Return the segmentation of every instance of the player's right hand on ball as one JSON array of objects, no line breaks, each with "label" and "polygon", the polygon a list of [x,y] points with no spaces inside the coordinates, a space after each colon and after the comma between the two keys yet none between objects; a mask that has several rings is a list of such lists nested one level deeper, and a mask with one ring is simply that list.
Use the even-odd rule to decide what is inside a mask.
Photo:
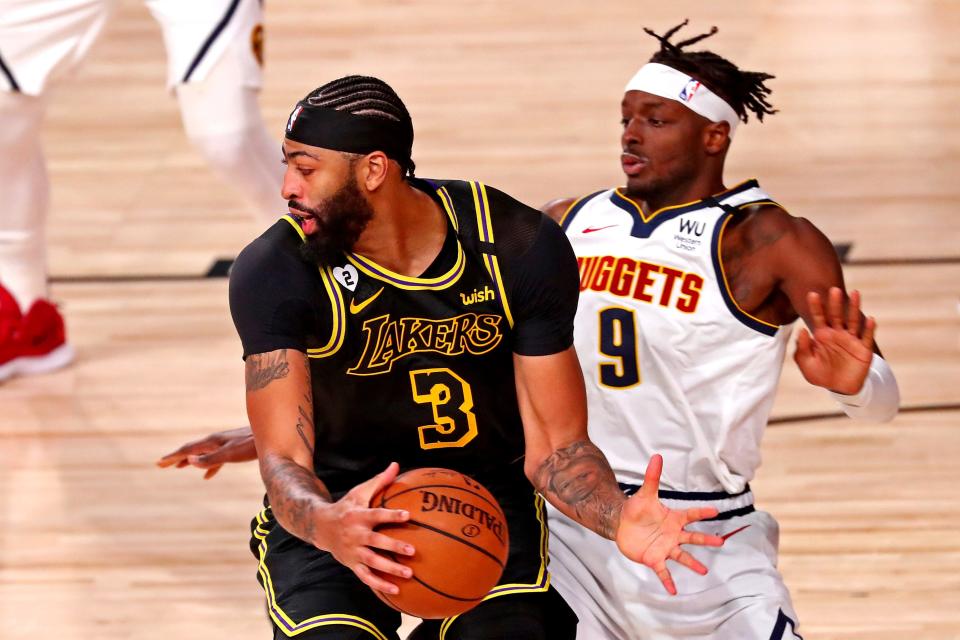
[{"label": "player's right hand on ball", "polygon": [[324,528],[327,533],[324,547],[340,562],[352,570],[363,583],[375,590],[394,595],[400,591],[395,584],[383,578],[381,574],[407,579],[413,575],[411,569],[392,560],[388,554],[414,555],[415,551],[413,546],[375,531],[376,526],[389,523],[401,523],[410,519],[409,511],[369,507],[372,497],[396,478],[399,468],[398,463],[391,463],[384,471],[354,488],[332,505],[324,517],[326,521]]}]

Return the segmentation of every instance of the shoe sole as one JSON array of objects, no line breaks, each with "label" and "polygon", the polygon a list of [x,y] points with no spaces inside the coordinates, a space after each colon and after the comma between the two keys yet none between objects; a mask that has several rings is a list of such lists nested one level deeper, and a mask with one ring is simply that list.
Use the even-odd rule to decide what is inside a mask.
[{"label": "shoe sole", "polygon": [[14,359],[0,367],[0,382],[18,375],[34,375],[52,372],[69,364],[74,360],[75,352],[72,346],[68,344],[63,344],[47,354],[42,356],[27,356]]}]

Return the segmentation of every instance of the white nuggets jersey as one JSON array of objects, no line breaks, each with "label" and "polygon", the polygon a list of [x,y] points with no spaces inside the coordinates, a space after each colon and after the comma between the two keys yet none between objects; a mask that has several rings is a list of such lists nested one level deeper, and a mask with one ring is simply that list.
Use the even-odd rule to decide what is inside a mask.
[{"label": "white nuggets jersey", "polygon": [[789,331],[753,317],[739,309],[728,288],[719,259],[725,225],[741,208],[759,203],[773,203],[753,179],[713,197],[693,203],[661,209],[648,216],[619,189],[602,191],[575,202],[561,221],[578,258],[581,280],[574,338],[587,386],[590,437],[605,453],[621,483],[639,485],[649,458],[657,452],[664,456],[663,488],[680,491],[740,493],[760,465],[760,440],[768,418],[784,357]]}]

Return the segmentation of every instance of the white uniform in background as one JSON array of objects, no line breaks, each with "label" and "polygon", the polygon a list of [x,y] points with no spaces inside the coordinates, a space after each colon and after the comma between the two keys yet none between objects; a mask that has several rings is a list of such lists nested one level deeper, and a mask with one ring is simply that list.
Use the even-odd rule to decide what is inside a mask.
[{"label": "white uniform in background", "polygon": [[753,180],[712,198],[655,212],[648,216],[619,190],[607,190],[579,200],[561,221],[577,254],[581,277],[581,291],[575,326],[575,342],[586,380],[590,438],[605,453],[622,487],[630,495],[639,487],[648,461],[657,452],[665,458],[660,497],[671,508],[714,506],[721,512],[717,518],[688,528],[729,537],[722,548],[698,548],[692,553],[710,569],[705,578],[676,565],[672,572],[679,596],[668,595],[652,571],[623,557],[616,546],[550,508],[551,570],[555,584],[581,618],[577,636],[586,640],[696,638],[718,640],[799,638],[789,594],[777,570],[778,526],[769,514],[755,510],[748,484],[760,463],[760,441],[772,406],[790,331],[755,318],[739,309],[727,288],[719,258],[724,227],[742,206],[772,202]]},{"label": "white uniform in background", "polygon": [[[75,70],[103,28],[116,0],[0,0],[0,145],[0,285],[9,288],[24,309],[35,299],[46,297],[45,221],[49,188],[39,136],[50,84]],[[168,86],[176,93],[186,133],[216,174],[243,193],[264,221],[273,221],[286,207],[279,195],[282,174],[279,145],[264,127],[256,97],[261,85],[262,30],[262,0],[146,0],[146,5],[161,26],[168,57]]]}]

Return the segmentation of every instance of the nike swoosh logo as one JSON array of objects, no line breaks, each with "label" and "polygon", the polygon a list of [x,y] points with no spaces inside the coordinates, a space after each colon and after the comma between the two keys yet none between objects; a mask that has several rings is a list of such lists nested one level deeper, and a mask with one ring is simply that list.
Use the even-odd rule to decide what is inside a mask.
[{"label": "nike swoosh logo", "polygon": [[351,314],[356,314],[360,312],[377,298],[383,290],[383,286],[376,293],[371,296],[361,303],[357,304],[352,298],[350,302],[349,309]]},{"label": "nike swoosh logo", "polygon": [[724,540],[724,541],[750,527],[751,525],[748,524],[732,531],[720,537]]},{"label": "nike swoosh logo", "polygon": [[598,231],[613,227],[620,226],[615,224],[613,225],[609,225],[601,227],[591,228],[587,228],[582,231],[584,234]]}]

